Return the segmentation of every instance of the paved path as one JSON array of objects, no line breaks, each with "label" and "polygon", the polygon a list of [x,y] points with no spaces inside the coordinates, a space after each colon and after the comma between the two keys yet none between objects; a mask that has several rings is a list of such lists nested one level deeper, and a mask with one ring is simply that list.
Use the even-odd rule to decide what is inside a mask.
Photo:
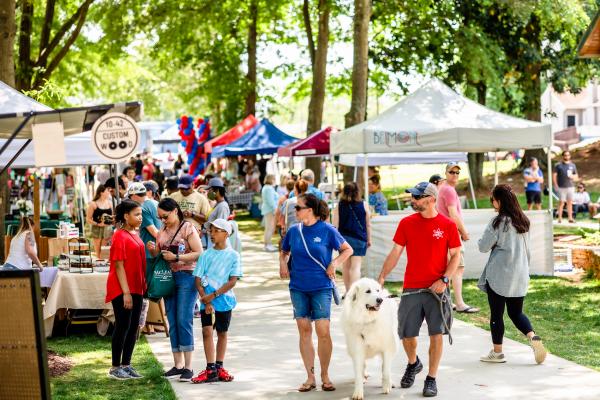
[{"label": "paved path", "polygon": [[[345,343],[339,321],[341,308],[333,305],[332,332],[334,347],[330,375],[337,388],[336,392],[320,392],[300,393],[295,390],[305,378],[297,344],[298,338],[296,326],[291,316],[292,311],[286,284],[278,279],[277,254],[263,252],[262,247],[245,236],[243,258],[245,278],[239,282],[236,291],[240,304],[233,315],[225,367],[235,376],[234,382],[194,385],[189,383],[171,382],[180,400],[233,399],[347,399],[353,392],[352,363],[345,350]],[[506,364],[492,365],[479,362],[478,358],[490,349],[490,333],[457,320],[453,328],[454,345],[450,346],[444,341],[445,350],[438,378],[439,399],[541,399],[548,400],[557,399],[600,400],[600,373],[549,354],[544,365],[535,365],[530,347],[509,340],[505,341]],[[418,375],[415,385],[409,389],[394,388],[390,395],[381,395],[379,363],[372,359],[367,367],[371,377],[365,386],[365,398],[370,399],[412,399],[422,398],[421,392],[426,370]],[[153,351],[166,370],[172,366],[169,340],[160,334],[147,337]],[[204,369],[205,361],[202,346],[200,321],[195,319],[196,347],[193,364],[195,374]],[[398,386],[407,359],[401,350],[393,361],[393,384]],[[427,366],[427,337],[423,330],[419,340],[419,355]],[[569,336],[566,340],[577,340]]]}]

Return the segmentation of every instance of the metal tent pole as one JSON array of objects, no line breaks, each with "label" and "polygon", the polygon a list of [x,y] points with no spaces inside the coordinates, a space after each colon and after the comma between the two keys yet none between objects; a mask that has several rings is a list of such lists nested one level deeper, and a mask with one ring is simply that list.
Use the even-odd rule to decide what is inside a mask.
[{"label": "metal tent pole", "polygon": [[549,196],[548,206],[551,213],[553,209],[553,189],[552,174],[551,153],[551,149],[552,148],[548,147],[547,152],[547,163],[548,177],[548,181],[546,185],[549,191]]},{"label": "metal tent pole", "polygon": [[494,175],[494,184],[497,185],[498,185],[498,168],[497,151],[495,151],[494,154]]},{"label": "metal tent pole", "polygon": [[364,198],[368,205],[368,155],[366,152],[364,155],[364,175],[363,173],[364,179],[364,183],[363,181],[364,187]]},{"label": "metal tent pole", "polygon": [[469,176],[468,177],[469,181],[469,185],[473,201],[474,207],[474,209],[478,209],[477,204],[476,197],[475,193],[471,176],[471,173],[469,164],[467,162],[467,171]]}]

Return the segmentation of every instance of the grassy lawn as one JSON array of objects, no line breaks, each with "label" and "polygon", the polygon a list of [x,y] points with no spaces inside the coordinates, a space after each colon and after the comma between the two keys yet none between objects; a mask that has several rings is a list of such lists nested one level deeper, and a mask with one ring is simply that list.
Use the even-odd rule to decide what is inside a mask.
[{"label": "grassy lawn", "polygon": [[237,223],[241,232],[243,232],[250,236],[255,240],[261,243],[263,242],[263,237],[264,229],[261,225],[261,219],[252,218],[247,210],[236,210],[235,213],[236,215],[235,220]]},{"label": "grassy lawn", "polygon": [[[544,277],[532,277],[528,294],[525,301],[525,312],[530,319],[535,330],[542,338],[546,347],[551,353],[574,362],[600,371],[600,319],[597,314],[600,307],[600,280],[588,280],[576,283],[562,278]],[[480,308],[481,312],[477,314],[455,314],[457,318],[489,331],[489,308],[486,295],[477,288],[475,280],[464,281],[464,298],[468,304]],[[506,337],[526,344],[525,337],[514,326],[506,314],[505,317]],[[385,283],[389,290],[396,293],[401,289],[401,283]]]},{"label": "grassy lawn", "polygon": [[139,400],[145,399],[152,400],[174,400],[176,397],[168,381],[162,377],[163,372],[162,367],[155,358],[145,338],[142,336],[135,347],[132,364],[145,378],[135,380],[119,381],[108,377],[107,373],[111,365],[111,338],[93,335],[74,335],[67,337],[49,339],[47,345],[49,349],[54,351],[60,355],[69,357],[75,366],[65,375],[51,379],[52,399],[59,400],[84,399],[89,400],[128,400],[132,399]]}]

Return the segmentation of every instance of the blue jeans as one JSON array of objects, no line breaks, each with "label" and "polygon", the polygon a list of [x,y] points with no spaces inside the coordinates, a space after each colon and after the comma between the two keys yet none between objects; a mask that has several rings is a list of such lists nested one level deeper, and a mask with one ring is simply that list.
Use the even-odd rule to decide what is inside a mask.
[{"label": "blue jeans", "polygon": [[193,320],[194,307],[198,294],[195,285],[195,277],[191,274],[182,271],[178,271],[173,274],[176,286],[174,295],[164,298],[167,316],[169,323],[169,331],[172,353],[194,351]]},{"label": "blue jeans", "polygon": [[332,288],[318,290],[306,292],[290,289],[290,295],[293,307],[294,319],[309,319],[313,321],[324,319],[329,320],[330,318],[332,298]]}]

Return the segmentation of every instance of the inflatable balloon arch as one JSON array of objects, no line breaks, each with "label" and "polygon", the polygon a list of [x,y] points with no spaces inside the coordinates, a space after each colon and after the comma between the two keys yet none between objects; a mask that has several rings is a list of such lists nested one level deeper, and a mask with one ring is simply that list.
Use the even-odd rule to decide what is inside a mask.
[{"label": "inflatable balloon arch", "polygon": [[210,117],[200,118],[197,122],[195,130],[194,125],[194,118],[191,116],[183,115],[177,121],[179,129],[179,135],[182,139],[181,144],[185,149],[187,156],[187,163],[189,166],[189,174],[195,177],[204,173],[211,161],[210,154],[205,151],[204,144],[211,139]]}]

